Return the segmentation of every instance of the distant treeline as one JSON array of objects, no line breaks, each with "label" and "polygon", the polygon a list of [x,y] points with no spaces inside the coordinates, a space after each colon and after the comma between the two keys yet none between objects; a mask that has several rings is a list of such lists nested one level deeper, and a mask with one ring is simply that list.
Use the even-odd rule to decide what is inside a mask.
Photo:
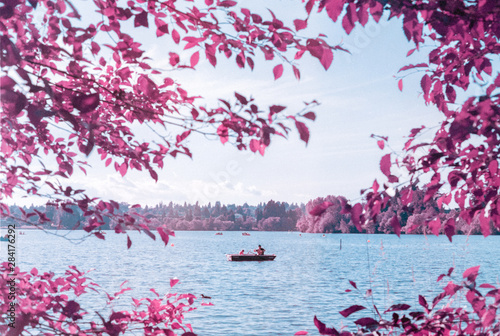
[{"label": "distant treeline", "polygon": [[[369,221],[362,226],[364,233],[395,233],[390,221],[396,216],[401,226],[401,234],[424,234],[444,233],[445,226],[449,219],[453,219],[453,229],[456,234],[481,234],[481,224],[478,218],[474,218],[470,226],[465,220],[461,219],[457,210],[444,208],[440,203],[438,195],[424,202],[426,191],[414,186],[407,186],[395,192],[388,206],[380,212],[376,219]],[[297,229],[302,232],[319,233],[359,233],[351,221],[350,214],[342,213],[342,206],[347,200],[341,196],[329,196],[318,198],[307,203],[304,213],[297,223]],[[325,201],[331,204],[321,216],[312,216],[310,212]],[[491,234],[500,234],[499,230],[490,222],[490,228]],[[433,221],[430,227],[424,224]]]},{"label": "distant treeline", "polygon": [[[272,201],[254,206],[246,204],[240,205],[230,204],[226,205],[216,202],[212,205],[187,204],[161,203],[151,207],[133,207],[125,203],[119,204],[118,212],[142,219],[141,223],[145,223],[151,229],[164,225],[171,230],[237,231],[298,231],[312,233],[358,233],[350,218],[350,214],[343,213],[342,206],[348,200],[342,196],[329,196],[310,200],[306,205]],[[397,191],[386,208],[382,210],[375,220],[371,220],[362,227],[365,233],[394,233],[391,221],[396,215],[401,225],[401,232],[408,234],[430,234],[438,232],[443,233],[445,224],[450,218],[454,218],[454,229],[456,234],[480,234],[480,221],[474,219],[471,226],[461,219],[457,210],[443,208],[436,198],[424,202],[425,191],[414,186],[410,186]],[[86,220],[78,206],[66,205],[64,206],[39,206],[23,207],[11,206],[10,211],[17,218],[28,218],[35,223],[39,214],[44,214],[51,220],[39,226],[46,228],[73,229],[85,228]],[[327,201],[331,205],[319,216],[310,215],[311,210]],[[112,219],[105,219],[106,224],[101,229],[115,229],[119,224]],[[500,233],[494,226],[490,225],[491,234]],[[433,231],[423,223],[433,221]],[[2,223],[5,227],[11,220],[7,220]]]},{"label": "distant treeline", "polygon": [[[120,203],[118,212],[123,213],[137,214],[143,217],[150,228],[154,228],[163,225],[172,230],[244,231],[287,231],[296,230],[296,223],[302,215],[305,205],[292,204],[270,200],[270,201],[253,206],[247,204],[239,205],[232,204],[224,205],[219,202],[207,205],[191,204],[175,204],[171,202],[167,204],[161,203],[151,207],[147,206],[143,208],[132,208],[128,203]],[[85,219],[81,211],[77,206],[69,205],[62,206],[39,206],[23,207],[22,211],[16,206],[11,206],[10,210],[13,215],[19,218],[23,217],[23,213],[32,214],[44,213],[51,221],[42,225],[43,228],[81,229],[85,227]],[[106,225],[101,229],[114,229],[117,224],[112,220],[104,218]],[[37,216],[32,216],[35,221]]]}]

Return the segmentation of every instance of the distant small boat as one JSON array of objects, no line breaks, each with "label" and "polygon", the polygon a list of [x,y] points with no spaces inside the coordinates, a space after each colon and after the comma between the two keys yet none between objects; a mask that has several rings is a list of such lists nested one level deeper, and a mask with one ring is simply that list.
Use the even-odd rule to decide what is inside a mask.
[{"label": "distant small boat", "polygon": [[4,236],[5,237],[0,237],[0,241],[8,241],[8,237]]},{"label": "distant small boat", "polygon": [[250,234],[246,232],[243,232],[242,235],[245,236],[250,236]]},{"label": "distant small boat", "polygon": [[218,232],[214,235],[223,235],[223,233],[222,232]]},{"label": "distant small boat", "polygon": [[277,255],[271,254],[273,255],[267,255],[247,254],[226,254],[227,260],[230,261],[271,261],[275,259]]}]

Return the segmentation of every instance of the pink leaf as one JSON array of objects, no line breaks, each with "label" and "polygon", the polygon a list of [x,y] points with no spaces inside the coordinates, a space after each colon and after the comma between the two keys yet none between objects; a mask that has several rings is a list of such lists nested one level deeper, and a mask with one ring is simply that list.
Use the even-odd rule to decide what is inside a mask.
[{"label": "pink leaf", "polygon": [[441,229],[441,223],[439,218],[437,218],[429,222],[428,226],[431,230],[434,235],[439,236],[439,233]]},{"label": "pink leaf", "polygon": [[178,54],[171,52],[169,54],[169,62],[171,66],[175,66],[180,62],[180,58]]},{"label": "pink leaf", "polygon": [[304,116],[304,117],[313,121],[316,119],[316,116],[314,112],[308,112],[302,116]]},{"label": "pink leaf", "polygon": [[242,95],[236,92],[235,91],[235,96],[242,105],[246,105],[248,104],[248,100]]},{"label": "pink leaf", "polygon": [[421,63],[417,64],[412,64],[404,66],[397,72],[399,72],[403,71],[420,67],[427,67],[429,66],[425,63]]},{"label": "pink leaf", "polygon": [[[137,81],[137,86],[138,90],[144,94],[146,96],[153,99],[157,96],[157,92],[158,90],[156,84],[148,77],[144,75],[140,75]],[[177,63],[178,61],[178,55],[173,53],[170,53],[170,62],[172,65],[173,57],[175,60],[175,56],[177,56]]]},{"label": "pink leaf", "polygon": [[142,11],[142,12],[136,15],[134,19],[134,26],[137,27],[141,26],[148,27],[148,13],[144,11]]},{"label": "pink leaf", "polygon": [[354,322],[354,323],[359,325],[363,327],[367,327],[374,326],[378,325],[378,322],[372,318],[366,317],[368,318],[362,318],[355,321]]},{"label": "pink leaf", "polygon": [[331,0],[326,2],[325,8],[329,17],[330,17],[332,21],[336,22],[338,18],[338,17],[341,13],[344,5],[344,0]]},{"label": "pink leaf", "polygon": [[401,226],[397,217],[397,215],[393,215],[395,216],[391,219],[390,224],[393,229],[395,234],[399,237],[400,237],[401,230]]},{"label": "pink leaf", "polygon": [[379,148],[383,150],[385,146],[385,142],[383,140],[379,140],[378,139],[377,144],[379,147]]},{"label": "pink leaf", "polygon": [[176,142],[177,144],[183,141],[184,140],[190,135],[191,131],[192,130],[188,130],[186,131],[185,131],[181,134],[176,136]]},{"label": "pink leaf", "polygon": [[195,67],[198,64],[199,60],[199,52],[197,51],[191,56],[190,61],[191,67]]},{"label": "pink leaf", "polygon": [[396,304],[388,308],[384,313],[395,311],[408,310],[410,307],[410,305],[404,304]]},{"label": "pink leaf", "polygon": [[170,287],[174,287],[179,281],[178,279],[170,279]]},{"label": "pink leaf", "polygon": [[62,314],[63,314],[68,317],[74,317],[76,313],[80,310],[80,306],[76,301],[70,300],[72,301],[68,301],[67,305],[62,309]]},{"label": "pink leaf", "polygon": [[168,244],[169,240],[169,235],[171,236],[175,236],[174,232],[167,229],[163,227],[158,227],[157,230],[161,237],[163,242],[164,242],[165,246]]},{"label": "pink leaf", "polygon": [[[343,17],[342,22],[342,26],[346,33],[349,34],[354,28],[354,22],[352,22],[351,17],[352,16],[348,14],[350,13],[348,13]],[[350,11],[351,6],[348,6],[348,12]]]},{"label": "pink leaf", "polygon": [[275,80],[276,80],[282,76],[283,72],[283,66],[284,65],[280,64],[276,66],[275,66],[273,70],[273,72]]},{"label": "pink leaf", "polygon": [[318,39],[307,39],[307,49],[313,57],[318,58],[320,62],[326,70],[329,68],[333,60],[333,53],[329,46],[325,44],[325,43]]},{"label": "pink leaf", "polygon": [[132,245],[132,242],[129,236],[127,234],[127,247],[129,250]]},{"label": "pink leaf", "polygon": [[475,267],[468,268],[463,274],[463,278],[468,280],[471,281],[475,281],[478,275],[478,273],[480,266],[473,266]]},{"label": "pink leaf", "polygon": [[432,199],[435,194],[440,188],[443,185],[440,183],[436,184],[434,184],[427,187],[427,190],[425,194],[423,202],[427,202]]},{"label": "pink leaf", "polygon": [[150,176],[157,182],[158,180],[158,175],[153,169],[149,169]]},{"label": "pink leaf", "polygon": [[168,24],[165,24],[164,22],[157,18],[155,18],[155,23],[157,27],[156,33],[157,37],[163,36],[164,34],[168,34],[169,32]]},{"label": "pink leaf", "polygon": [[104,240],[105,240],[105,239],[104,235],[100,232],[94,232],[94,235],[98,238]]},{"label": "pink leaf", "polygon": [[237,3],[236,1],[226,0],[224,1],[220,1],[218,2],[218,6],[225,7],[232,7],[236,5]]},{"label": "pink leaf", "polygon": [[215,51],[212,49],[215,49],[214,46],[206,44],[206,48],[205,53],[206,57],[209,61],[215,68],[217,61],[215,54]]},{"label": "pink leaf", "polygon": [[428,95],[432,82],[430,76],[426,74],[421,80],[421,86],[425,95]]},{"label": "pink leaf", "polygon": [[306,331],[299,331],[295,333],[294,336],[304,335],[308,335],[308,332]]},{"label": "pink leaf", "polygon": [[247,63],[253,72],[254,66],[254,62],[252,58],[248,57],[247,58]]},{"label": "pink leaf", "polygon": [[172,32],[172,38],[176,44],[179,44],[180,40],[180,36],[178,32],[174,29]]},{"label": "pink leaf", "polygon": [[485,312],[481,318],[482,325],[485,327],[488,327],[492,325],[495,320],[496,320],[498,315],[497,314],[496,308],[490,308]]},{"label": "pink leaf", "polygon": [[300,135],[300,139],[306,143],[307,144],[309,140],[309,131],[307,127],[304,123],[297,121],[295,121],[295,124]]},{"label": "pink leaf", "polygon": [[490,235],[491,234],[490,223],[490,218],[487,213],[486,214],[484,209],[483,209],[480,214],[479,217],[480,225],[483,236],[486,237]]},{"label": "pink leaf", "polygon": [[151,239],[156,240],[156,238],[154,234],[150,231],[148,226],[144,224],[139,224],[139,225],[143,230],[143,232],[147,234]]},{"label": "pink leaf", "polygon": [[259,141],[255,139],[251,139],[249,145],[251,151],[255,153],[255,152],[259,150],[260,146],[260,141]]},{"label": "pink leaf", "polygon": [[326,201],[314,207],[309,213],[313,216],[319,216],[323,214],[329,207],[333,205],[333,203]]},{"label": "pink leaf", "polygon": [[325,335],[337,335],[339,334],[338,331],[333,328],[326,328],[326,325],[320,321],[318,320],[316,316],[314,316],[314,323],[318,330],[320,334]]},{"label": "pink leaf", "polygon": [[243,52],[239,53],[236,57],[236,61],[237,65],[241,68],[244,68],[245,64],[245,56]]},{"label": "pink leaf", "polygon": [[307,20],[308,19],[304,20],[297,19],[293,21],[293,22],[295,26],[296,31],[298,31],[306,28],[307,26]]},{"label": "pink leaf", "polygon": [[356,203],[352,208],[350,211],[351,215],[351,219],[353,223],[359,232],[363,231],[362,230],[360,223],[360,218],[363,210],[363,206],[359,203]]},{"label": "pink leaf", "polygon": [[390,170],[391,165],[391,161],[390,154],[387,154],[383,156],[380,162],[380,168],[383,174],[387,176],[388,177],[391,175]]},{"label": "pink leaf", "polygon": [[452,237],[455,233],[455,220],[454,218],[449,218],[445,224],[444,228],[444,232],[446,236],[447,236],[451,243],[452,241]]},{"label": "pink leaf", "polygon": [[425,298],[426,297],[424,297],[421,295],[419,295],[419,304],[425,308],[426,309],[428,308],[428,304]]},{"label": "pink leaf", "polygon": [[398,82],[398,87],[401,92],[403,89],[403,81],[401,78]]},{"label": "pink leaf", "polygon": [[299,69],[295,66],[292,66],[293,71],[295,76],[297,80],[300,80],[300,73]]},{"label": "pink leaf", "polygon": [[492,176],[496,175],[498,171],[499,165],[497,160],[493,160],[489,163],[488,168],[488,169],[490,173]]},{"label": "pink leaf", "polygon": [[119,172],[122,176],[123,177],[125,176],[128,168],[128,166],[126,162],[125,162],[121,164],[118,169]]},{"label": "pink leaf", "polygon": [[331,49],[327,47],[325,47],[323,54],[320,60],[320,62],[327,71],[333,60],[333,53]]},{"label": "pink leaf", "polygon": [[363,306],[357,305],[352,305],[354,306],[350,306],[350,307],[339,312],[343,317],[347,317],[356,312],[362,310],[367,309]]},{"label": "pink leaf", "polygon": [[356,289],[358,289],[356,283],[353,281],[349,280],[349,283]]},{"label": "pink leaf", "polygon": [[279,113],[285,109],[287,108],[285,106],[277,105],[273,105],[269,108],[270,114],[271,117],[273,115]]},{"label": "pink leaf", "polygon": [[16,84],[16,83],[14,80],[7,76],[4,76],[0,78],[0,88],[6,90],[12,90]]},{"label": "pink leaf", "polygon": [[98,106],[100,102],[100,98],[99,93],[96,93],[92,94],[88,94],[90,95],[83,94],[77,95],[73,97],[72,101],[73,107],[77,109],[83,114],[90,112],[96,109]]},{"label": "pink leaf", "polygon": [[222,143],[223,144],[224,144],[228,141],[229,137],[229,135],[227,127],[221,124],[217,129],[217,133],[219,136]]},{"label": "pink leaf", "polygon": [[316,0],[309,0],[306,5],[305,8],[308,15],[311,13],[313,7],[316,2]]}]

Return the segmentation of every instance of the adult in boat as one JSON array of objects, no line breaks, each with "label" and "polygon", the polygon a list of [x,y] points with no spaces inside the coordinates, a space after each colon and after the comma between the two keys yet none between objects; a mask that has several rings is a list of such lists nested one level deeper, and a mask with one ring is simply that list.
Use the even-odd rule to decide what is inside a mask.
[{"label": "adult in boat", "polygon": [[258,245],[258,248],[255,250],[254,250],[257,254],[258,255],[264,255],[265,249],[260,246],[262,245]]}]

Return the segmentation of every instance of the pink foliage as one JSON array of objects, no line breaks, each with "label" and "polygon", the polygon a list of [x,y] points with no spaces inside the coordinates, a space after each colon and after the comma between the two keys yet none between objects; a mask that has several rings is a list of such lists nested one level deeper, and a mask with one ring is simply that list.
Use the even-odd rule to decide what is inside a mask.
[{"label": "pink foliage", "polygon": [[[410,175],[411,184],[417,183],[421,173],[427,174],[429,182],[425,183],[426,202],[442,191],[441,202],[449,205],[452,199],[459,205],[459,219],[452,222],[448,219],[443,228],[444,232],[450,239],[457,231],[458,221],[470,225],[478,218],[482,234],[488,236],[493,228],[500,229],[500,179],[497,173],[500,154],[497,149],[500,144],[500,130],[498,126],[500,119],[500,96],[498,92],[500,77],[492,62],[500,50],[500,22],[498,18],[500,3],[492,0],[478,1],[418,1],[410,5],[390,0],[383,3],[376,1],[352,1],[338,0],[316,1],[307,1],[306,7],[309,23],[312,7],[319,2],[319,11],[324,11],[332,21],[340,20],[345,31],[349,34],[358,22],[364,27],[370,15],[377,23],[385,10],[389,16],[401,18],[403,31],[406,37],[415,47],[408,52],[408,56],[420,49],[424,42],[432,41],[433,45],[429,53],[427,62],[401,67],[402,74],[415,69],[414,74],[421,74],[420,84],[425,102],[436,106],[443,116],[443,121],[430,141],[418,143],[417,138],[423,127],[411,131],[402,156],[396,162],[391,160],[391,154],[386,154],[381,158],[380,167],[388,182],[381,191],[374,187],[364,193],[366,215],[360,216],[359,220],[366,222],[376,220],[376,216],[388,205],[390,197],[384,191],[391,184],[398,182],[398,177],[393,174],[397,168],[406,171]],[[420,219],[415,219],[415,229],[422,231],[433,218],[420,215]],[[473,86],[481,88],[481,92],[473,96]],[[354,224],[358,226],[358,217],[351,212]],[[417,150],[426,152],[416,159],[415,154]],[[465,92],[464,98],[458,99],[457,92]],[[402,77],[398,82],[399,90],[403,88]],[[349,206],[346,211],[354,210],[355,206]]]},{"label": "pink foliage", "polygon": [[[121,227],[133,227],[140,230],[134,221],[146,219],[132,216],[120,218],[112,202],[101,201],[65,184],[79,168],[86,174],[86,156],[94,151],[106,165],[112,167],[123,177],[132,170],[147,171],[155,181],[167,157],[192,156],[186,141],[192,134],[217,135],[222,143],[231,143],[240,150],[249,150],[263,154],[275,136],[287,137],[293,124],[306,144],[309,139],[309,131],[304,121],[310,121],[310,111],[303,110],[286,118],[284,106],[273,105],[268,109],[260,108],[254,100],[238,93],[235,99],[220,99],[218,106],[207,107],[200,96],[188,92],[166,72],[153,67],[154,61],[145,56],[145,48],[138,39],[123,30],[131,22],[140,35],[149,34],[167,46],[169,39],[189,50],[186,58],[174,50],[167,50],[171,69],[196,68],[202,54],[215,67],[218,58],[224,57],[235,61],[237,67],[254,67],[254,59],[260,51],[268,61],[286,58],[274,57],[290,50],[301,52],[308,50],[328,69],[333,58],[332,48],[321,38],[302,38],[270,12],[266,18],[245,8],[236,9],[235,1],[223,1],[208,7],[185,6],[160,2],[149,2],[145,8],[142,1],[119,2],[99,0],[86,4],[96,12],[97,23],[92,23],[92,18],[83,22],[77,8],[69,1],[15,1],[7,1],[0,12],[2,67],[4,75],[0,78],[2,157],[0,161],[1,187],[0,198],[12,197],[15,189],[19,196],[43,197],[42,186],[48,188],[52,204],[56,206],[76,205],[88,219],[88,232],[98,232],[109,218],[120,220]],[[135,122],[154,128],[162,141],[143,141],[136,137],[132,126]],[[273,72],[276,80],[282,76],[287,65],[278,61]],[[37,214],[40,223],[49,222],[43,214]],[[292,66],[295,76],[301,77],[295,62]],[[10,213],[2,206],[2,216],[9,217]],[[225,32],[225,23],[235,32]],[[101,45],[101,35],[110,42]],[[35,164],[35,158],[42,159],[42,165]],[[304,108],[310,109],[315,104],[306,104]],[[296,28],[306,28],[301,22]],[[14,218],[22,222],[27,218]]]},{"label": "pink foliage", "polygon": [[[131,290],[123,283],[120,290],[112,295],[105,293],[83,272],[72,266],[61,276],[57,276],[53,273],[39,273],[35,267],[29,272],[22,272],[17,268],[12,272],[7,263],[1,263],[0,268],[0,309],[7,313],[13,300],[9,298],[11,281],[15,282],[15,297],[17,301],[16,308],[12,310],[15,318],[15,328],[9,328],[9,315],[0,315],[0,334],[10,336],[25,334],[50,335],[58,334],[73,335],[119,335],[131,330],[139,330],[144,335],[156,335],[160,334],[174,336],[181,330],[185,333],[193,333],[190,325],[183,322],[184,314],[196,309],[193,305],[196,298],[193,294],[167,294],[163,297],[132,299],[135,308],[130,311],[114,311],[113,304],[121,294]],[[106,294],[109,313],[103,314],[98,313],[98,319],[90,319],[94,314],[85,310],[78,302],[89,291]],[[178,280],[172,279],[171,286],[175,285]],[[16,278],[10,274],[16,273]]]},{"label": "pink foliage", "polygon": [[[379,23],[385,10],[390,17],[402,18],[402,32],[414,46],[408,56],[425,44],[432,46],[426,62],[402,67],[402,74],[418,69],[423,100],[443,113],[443,121],[429,142],[417,143],[423,127],[411,130],[401,158],[387,153],[380,160],[380,169],[388,181],[374,184],[363,193],[364,201],[352,205],[340,197],[329,196],[309,202],[296,227],[305,232],[344,232],[349,221],[359,231],[444,233],[450,240],[458,232],[480,231],[485,236],[500,228],[500,175],[498,171],[500,136],[500,76],[491,61],[500,51],[500,2],[492,0],[420,1],[305,0],[306,18],[293,20],[296,31],[288,27],[272,13],[264,17],[245,8],[236,11],[237,1],[205,1],[206,7],[181,8],[169,2],[148,2],[147,12],[141,1],[129,1],[123,6],[116,1],[97,0],[92,3],[101,20],[98,24],[82,25],[81,16],[71,2],[62,0],[5,1],[0,11],[0,45],[3,75],[0,79],[2,156],[0,163],[1,184],[0,198],[12,197],[14,192],[27,196],[42,196],[42,186],[50,189],[52,205],[67,212],[75,205],[84,213],[86,231],[104,239],[100,231],[110,218],[115,222],[115,232],[124,233],[129,228],[153,234],[142,226],[148,220],[136,212],[118,214],[117,202],[99,200],[63,183],[71,178],[77,168],[86,173],[85,157],[95,150],[106,166],[112,166],[122,177],[132,170],[145,170],[156,180],[166,158],[181,155],[192,156],[186,140],[195,133],[217,136],[222,142],[263,154],[276,136],[287,137],[291,120],[306,145],[311,137],[304,121],[313,119],[302,111],[286,118],[282,106],[272,105],[269,110],[259,108],[253,100],[241,94],[220,101],[218,106],[206,107],[197,96],[185,90],[164,72],[154,69],[140,42],[121,30],[129,22],[142,32],[170,40],[190,51],[185,59],[173,52],[168,55],[171,69],[196,68],[201,54],[215,67],[220,56],[233,60],[238,68],[253,67],[257,52],[262,54],[266,61],[287,60],[296,78],[300,79],[300,70],[284,53],[295,52],[295,62],[307,52],[328,70],[340,46],[330,46],[322,37],[304,38],[296,34],[313,20],[311,12],[323,12],[350,34],[357,25],[365,26],[370,18]],[[98,289],[74,268],[58,279],[51,273],[19,273],[17,329],[8,331],[13,335],[48,327],[49,333],[73,334],[87,333],[116,335],[138,324],[146,334],[174,334],[172,328],[193,335],[188,326],[182,326],[183,311],[192,309],[193,295],[179,295],[165,303],[160,298],[136,300],[138,311],[113,313],[84,327],[80,322],[86,313],[66,292],[77,298],[87,290]],[[460,284],[450,281],[432,302],[419,296],[420,309],[406,314],[407,304],[389,307],[390,319],[363,317],[354,321],[360,333],[401,331],[406,334],[500,334],[497,308],[500,301],[499,289],[487,283],[476,287],[477,267],[466,271]],[[165,129],[162,144],[138,140],[131,128],[134,122]],[[402,190],[398,197],[391,197],[387,187],[399,182],[398,168],[410,175],[410,189]],[[450,306],[438,307],[438,302],[462,292],[472,310]],[[6,310],[8,270],[4,263],[0,282],[2,312]],[[26,222],[35,217],[39,223],[51,222],[46,213],[35,210],[14,219]],[[223,228],[235,223],[222,215],[209,220],[207,224]],[[341,334],[315,318],[314,322],[321,334],[337,335]],[[423,194],[411,189],[422,173],[428,175]],[[172,234],[167,227],[158,226],[157,230],[165,245]],[[458,212],[443,213],[439,210],[453,201],[459,206]],[[281,61],[272,68],[277,81],[285,71]],[[263,225],[276,224],[276,215],[259,218]],[[7,205],[0,202],[1,216],[13,218]],[[98,45],[100,35],[111,36],[110,44]],[[190,220],[173,218],[177,225],[192,225]],[[351,307],[342,311],[347,315],[362,308]],[[225,33],[222,25],[229,25],[235,34]],[[473,86],[482,88],[480,94],[472,96]],[[68,132],[67,136],[56,136],[61,128]],[[424,150],[424,155],[414,156],[417,150]],[[484,295],[478,288],[491,289]]]},{"label": "pink foliage", "polygon": [[[491,284],[477,284],[476,280],[479,274],[479,266],[468,268],[462,275],[463,280],[457,283],[451,280],[447,282],[440,293],[429,302],[422,294],[417,297],[419,305],[411,309],[411,305],[402,303],[394,304],[384,311],[375,305],[371,307],[376,314],[376,318],[370,317],[361,317],[354,321],[357,331],[338,331],[334,328],[329,328],[315,317],[314,322],[321,335],[352,336],[363,334],[388,335],[496,335],[500,333],[499,307],[500,303],[500,289]],[[342,316],[347,317],[368,307],[357,305],[353,305],[339,312]],[[438,282],[447,277],[452,277],[453,268],[446,274],[442,274],[437,278]],[[463,300],[467,305],[453,303],[458,299]]]},{"label": "pink foliage", "polygon": [[325,198],[319,198],[309,201],[306,205],[306,211],[298,221],[297,224],[297,229],[302,232],[317,233],[322,233],[343,232],[341,224],[350,223],[350,216],[342,213],[342,207],[346,200],[345,198],[340,196],[338,197],[330,195]]}]

